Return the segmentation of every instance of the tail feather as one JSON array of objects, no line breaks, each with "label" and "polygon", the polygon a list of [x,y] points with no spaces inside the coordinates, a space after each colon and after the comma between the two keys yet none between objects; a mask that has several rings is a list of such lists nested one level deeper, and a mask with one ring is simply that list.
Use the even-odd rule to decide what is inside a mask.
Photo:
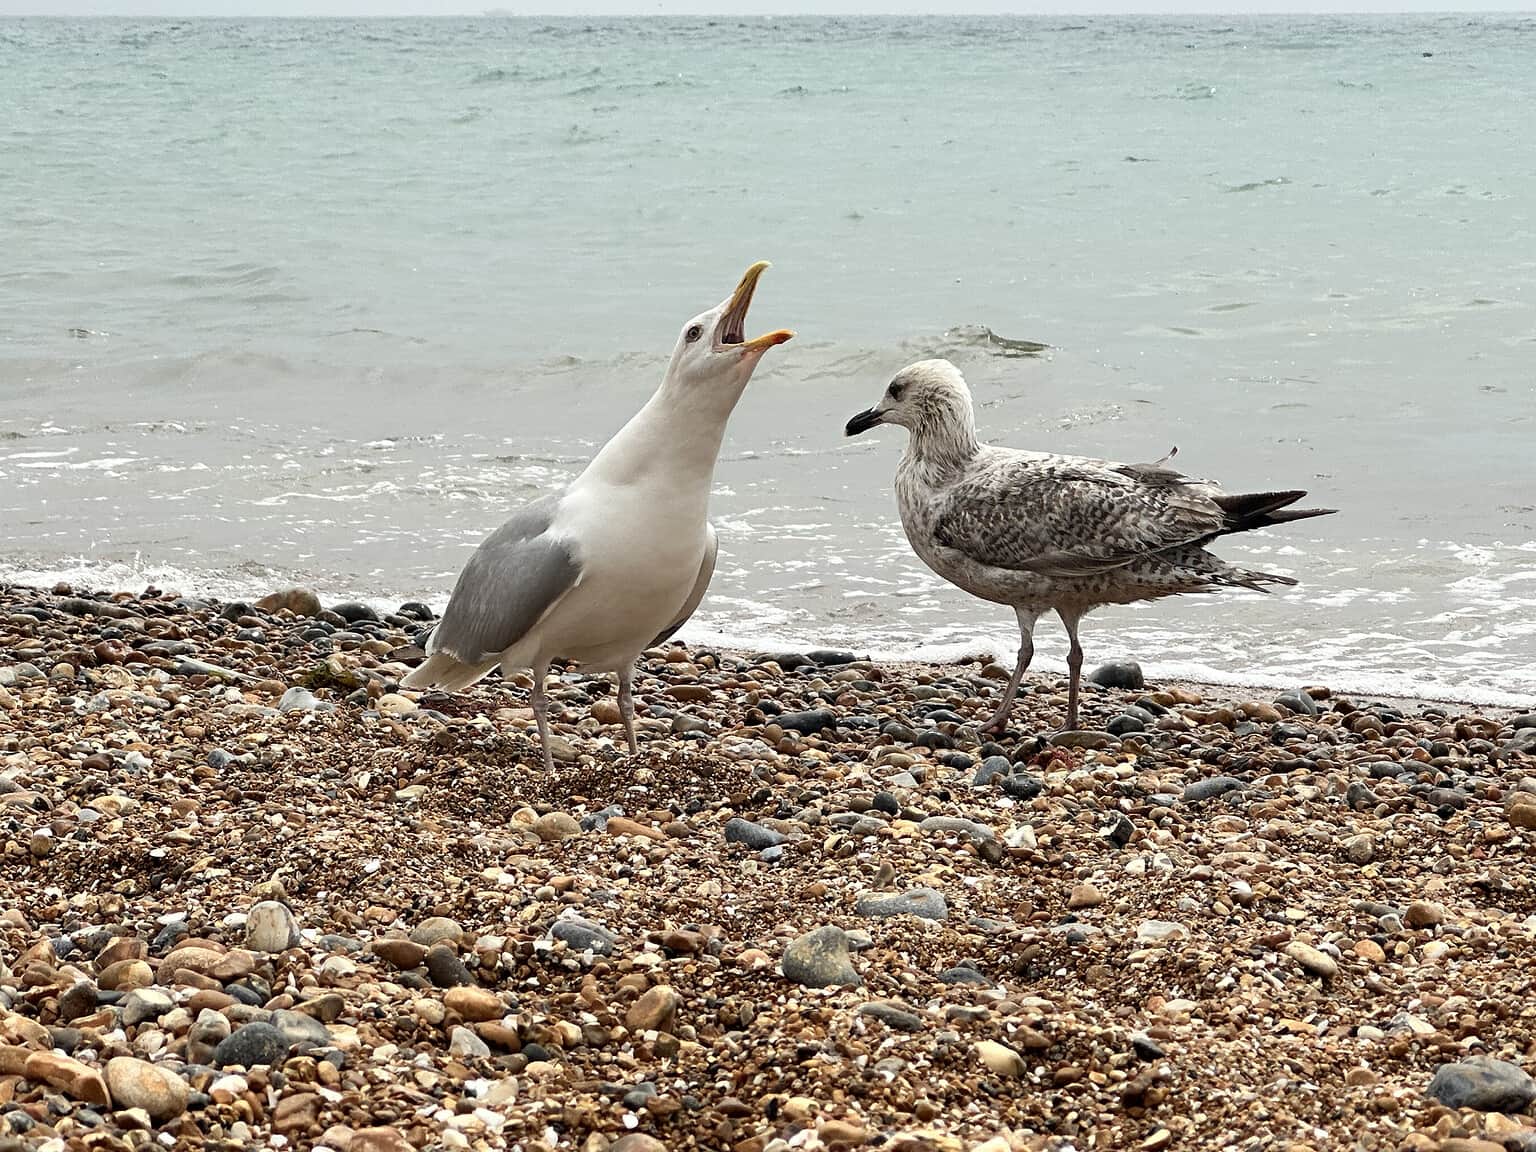
[{"label": "tail feather", "polygon": [[1277,574],[1251,570],[1235,569],[1224,579],[1217,581],[1224,585],[1244,588],[1268,594],[1269,590],[1268,585],[1291,587],[1297,586],[1299,582],[1294,578]]},{"label": "tail feather", "polygon": [[465,690],[484,677],[496,666],[496,662],[480,665],[465,664],[447,653],[439,652],[429,656],[424,662],[400,680],[401,687],[413,689],[435,688],[451,693]]},{"label": "tail feather", "polygon": [[1231,534],[1335,513],[1337,509],[1295,509],[1288,507],[1307,494],[1303,489],[1277,492],[1238,494],[1221,494],[1212,498],[1225,514],[1226,524],[1220,534]]}]

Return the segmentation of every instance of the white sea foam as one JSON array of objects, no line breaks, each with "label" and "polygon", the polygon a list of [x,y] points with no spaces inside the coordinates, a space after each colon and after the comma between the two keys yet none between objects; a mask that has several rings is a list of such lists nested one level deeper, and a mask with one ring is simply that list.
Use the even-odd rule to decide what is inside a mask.
[{"label": "white sea foam", "polygon": [[[1296,634],[1294,628],[1269,636],[1261,628],[1179,631],[1149,623],[1145,613],[1095,616],[1083,633],[1092,661],[1135,653],[1150,680],[1182,680],[1236,687],[1273,688],[1321,683],[1346,694],[1424,698],[1506,707],[1529,707],[1536,702],[1536,668],[1499,662],[1490,676],[1488,662],[1513,640],[1536,634],[1536,605],[1527,603],[1507,630],[1452,631],[1436,636],[1410,636],[1394,630],[1359,630],[1324,636]],[[934,598],[891,611],[901,594],[843,588],[835,599],[853,615],[838,612],[820,618],[799,606],[801,597],[767,600],[717,591],[679,636],[688,643],[757,651],[842,647],[877,660],[943,662],[984,652],[1009,665],[1017,647],[1017,635],[1001,613],[995,622],[936,618],[948,599]],[[386,613],[407,599],[423,600],[441,612],[457,570],[442,569],[426,578],[424,587],[394,593],[358,590],[292,570],[245,565],[237,570],[213,571],[138,560],[128,562],[79,558],[49,565],[0,564],[0,580],[46,589],[61,581],[80,588],[136,591],[148,586],[223,599],[255,599],[287,583],[310,583],[328,603],[357,598]],[[1065,672],[1064,642],[1048,616],[1037,629],[1033,672],[1059,675]],[[865,575],[858,582],[868,585],[890,581]],[[909,594],[937,589],[906,589]]]}]

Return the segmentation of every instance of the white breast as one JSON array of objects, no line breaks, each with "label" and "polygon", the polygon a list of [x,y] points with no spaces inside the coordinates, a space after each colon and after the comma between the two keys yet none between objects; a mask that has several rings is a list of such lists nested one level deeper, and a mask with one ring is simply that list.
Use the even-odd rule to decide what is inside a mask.
[{"label": "white breast", "polygon": [[550,531],[578,542],[582,580],[540,627],[540,646],[546,654],[574,659],[590,670],[610,670],[631,662],[654,637],[673,623],[697,580],[707,544],[706,506],[679,493],[658,492],[653,484],[610,485],[594,482],[572,486]]}]

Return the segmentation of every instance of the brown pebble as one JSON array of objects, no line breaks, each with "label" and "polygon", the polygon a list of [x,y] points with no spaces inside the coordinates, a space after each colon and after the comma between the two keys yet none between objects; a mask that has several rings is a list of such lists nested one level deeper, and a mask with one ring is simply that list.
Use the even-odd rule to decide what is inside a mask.
[{"label": "brown pebble", "polygon": [[444,993],[443,1000],[444,1006],[464,1020],[471,1022],[489,1021],[501,1017],[506,1011],[499,997],[488,989],[471,986],[451,988]]},{"label": "brown pebble", "polygon": [[401,970],[409,970],[418,967],[424,960],[429,949],[425,946],[402,937],[391,937],[373,941],[368,949],[394,967]]},{"label": "brown pebble", "polygon": [[632,1031],[670,1031],[680,1001],[677,993],[668,985],[658,985],[647,990],[630,1008],[625,1016],[625,1026]]},{"label": "brown pebble", "polygon": [[1068,908],[1073,910],[1096,907],[1104,903],[1104,897],[1095,886],[1089,883],[1081,883],[1074,886],[1068,900]]},{"label": "brown pebble", "polygon": [[1409,904],[1405,911],[1403,921],[1408,928],[1420,929],[1434,927],[1443,924],[1446,916],[1445,909],[1439,904],[1426,901],[1416,901]]}]

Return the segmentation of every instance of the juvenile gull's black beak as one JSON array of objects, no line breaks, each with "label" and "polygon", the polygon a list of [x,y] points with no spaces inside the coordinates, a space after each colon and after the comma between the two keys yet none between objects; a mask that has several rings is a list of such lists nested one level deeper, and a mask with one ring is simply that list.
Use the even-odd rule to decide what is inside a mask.
[{"label": "juvenile gull's black beak", "polygon": [[858,413],[849,420],[845,427],[845,435],[851,437],[862,433],[881,424],[882,420],[881,414],[871,408]]}]

